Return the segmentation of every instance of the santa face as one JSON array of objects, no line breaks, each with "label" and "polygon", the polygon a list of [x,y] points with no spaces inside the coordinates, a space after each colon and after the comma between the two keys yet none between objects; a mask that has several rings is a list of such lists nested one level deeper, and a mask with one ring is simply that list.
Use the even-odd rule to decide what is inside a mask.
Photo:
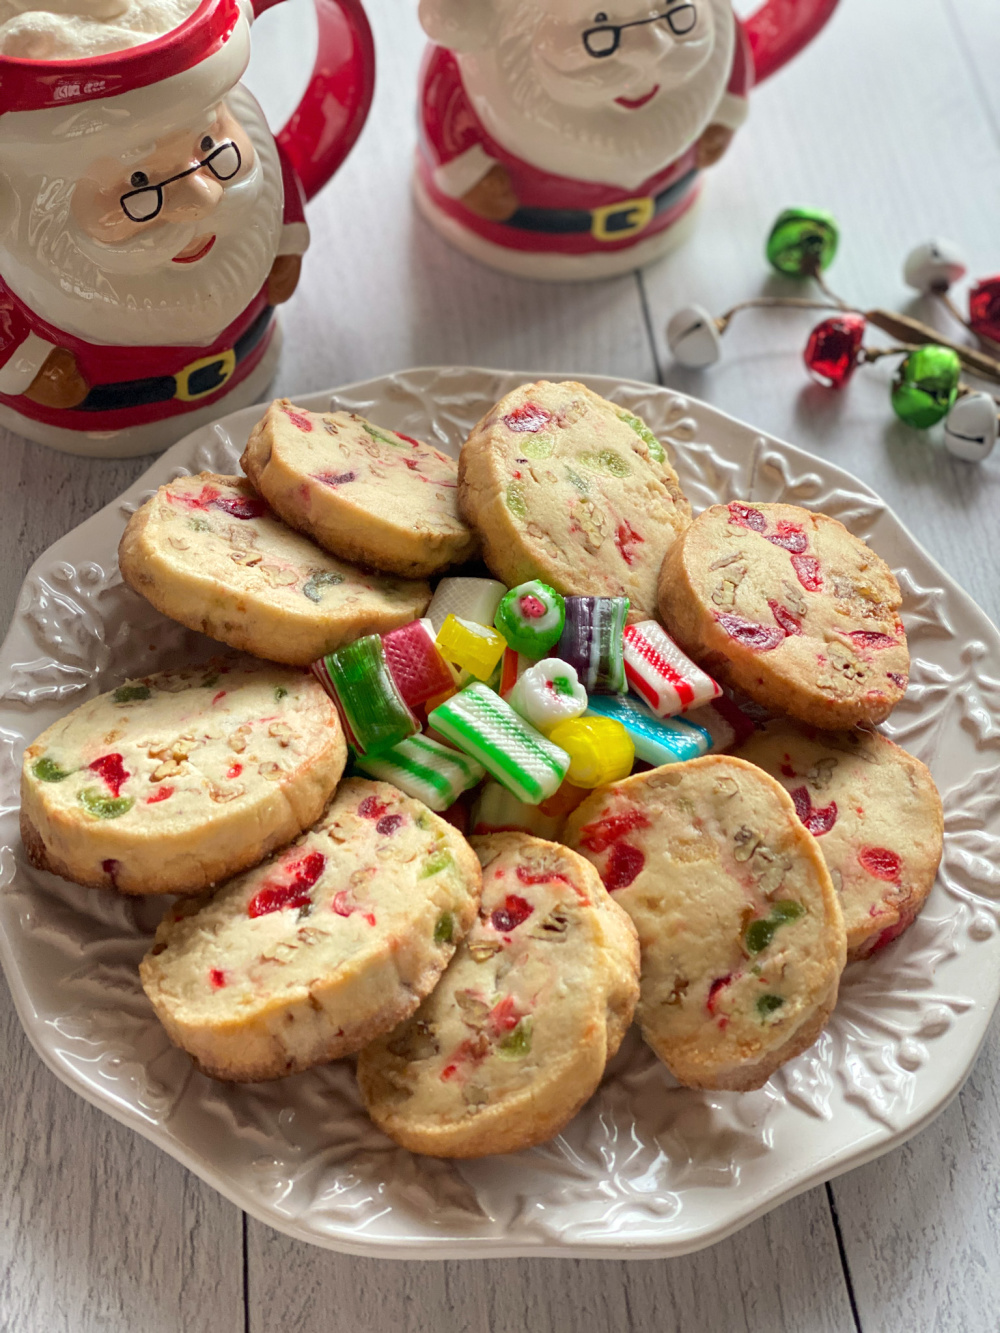
[{"label": "santa face", "polygon": [[627,112],[638,110],[660,94],[674,90],[702,69],[710,54],[715,33],[712,11],[706,0],[675,0],[657,5],[637,5],[630,0],[607,0],[597,8],[562,3],[540,21],[532,54],[540,84],[554,101],[581,107],[608,108],[611,103]]},{"label": "santa face", "polygon": [[46,321],[87,341],[124,345],[207,344],[240,315],[266,279],[277,252],[281,223],[282,187],[276,149],[255,101],[240,87],[225,100],[149,144],[116,144],[117,151],[86,160],[81,174],[9,180],[23,206],[15,211],[5,248],[2,273],[9,286]]},{"label": "santa face", "polygon": [[153,236],[158,251],[184,236],[191,225],[206,228],[171,257],[172,263],[194,263],[207,256],[218,236],[211,230],[212,220],[227,191],[246,181],[252,174],[256,160],[250,136],[223,104],[213,109],[208,127],[196,125],[160,138],[141,158],[105,157],[91,162],[84,177],[76,185],[71,206],[72,216],[85,234],[114,253],[141,251]]},{"label": "santa face", "polygon": [[726,88],[732,57],[735,26],[729,0],[663,0],[653,5],[619,0],[497,0],[494,39],[458,57],[467,90],[490,133],[505,147],[533,165],[553,173],[630,188],[637,186],[683,153],[705,129]]}]

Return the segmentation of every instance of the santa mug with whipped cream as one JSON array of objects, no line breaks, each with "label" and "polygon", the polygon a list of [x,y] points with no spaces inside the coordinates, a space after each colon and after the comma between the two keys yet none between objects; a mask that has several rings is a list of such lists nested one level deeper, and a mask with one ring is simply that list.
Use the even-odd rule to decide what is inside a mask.
[{"label": "santa mug with whipped cream", "polygon": [[275,140],[255,99],[239,82],[249,60],[251,23],[273,0],[0,0],[0,424],[42,443],[80,455],[125,457],[161,449],[204,422],[259,399],[275,371],[280,341],[274,309],[293,294],[309,239],[303,206],[343,162],[366,118],[374,85],[373,43],[360,0],[316,0],[320,41],[313,76],[295,113]]},{"label": "santa mug with whipped cream", "polygon": [[664,254],[686,236],[704,169],[719,160],[746,116],[748,91],[796,54],[824,26],[837,0],[768,0],[746,21],[737,20],[727,0],[420,0],[420,19],[432,42],[423,65],[415,194],[422,213],[458,248],[493,267],[527,277],[563,280],[599,278],[632,269]]}]

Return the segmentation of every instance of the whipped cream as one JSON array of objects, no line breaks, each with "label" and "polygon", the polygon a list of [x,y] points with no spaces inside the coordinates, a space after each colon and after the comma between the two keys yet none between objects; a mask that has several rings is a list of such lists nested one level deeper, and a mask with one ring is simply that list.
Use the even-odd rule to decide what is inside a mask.
[{"label": "whipped cream", "polygon": [[38,60],[70,60],[105,54],[139,45],[167,33],[177,26],[195,10],[199,0],[0,0],[0,54]]}]

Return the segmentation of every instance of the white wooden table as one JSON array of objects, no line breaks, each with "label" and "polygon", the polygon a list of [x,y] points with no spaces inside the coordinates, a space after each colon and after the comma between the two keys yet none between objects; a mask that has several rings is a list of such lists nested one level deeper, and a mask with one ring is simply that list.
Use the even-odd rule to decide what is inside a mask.
[{"label": "white wooden table", "polygon": [[[810,386],[799,357],[812,319],[791,313],[744,317],[725,338],[725,361],[704,377],[673,369],[662,336],[668,313],[692,298],[717,311],[766,284],[762,238],[779,209],[794,202],[829,207],[843,226],[842,248],[830,280],[852,300],[905,308],[900,263],[909,246],[938,233],[961,243],[977,276],[1000,268],[1000,128],[1000,8],[989,0],[845,0],[818,44],[754,96],[752,118],[709,184],[696,239],[674,257],[642,274],[577,288],[534,285],[498,277],[450,251],[413,215],[408,192],[416,67],[422,42],[412,0],[368,0],[379,52],[379,84],[370,124],[343,171],[310,209],[313,242],[303,286],[286,312],[286,350],[275,390],[290,395],[416,364],[467,363],[559,372],[601,372],[666,382],[845,466],[873,486],[995,621],[1000,618],[997,554],[1000,456],[979,468],[949,459],[940,446],[896,423],[887,403],[888,368],[862,372],[841,396]],[[245,1216],[157,1149],[77,1098],[43,1067],[21,1031],[5,986],[0,988],[0,1328],[5,1333],[386,1333],[601,1333],[605,1330],[872,1330],[996,1330],[1000,1316],[1000,1040],[995,1024],[966,1088],[934,1124],[903,1148],[785,1205],[712,1250],[671,1262],[550,1261],[380,1262],[337,1256],[287,1239]],[[119,493],[149,460],[104,463],[66,458],[6,434],[0,529],[0,615],[5,625],[26,568],[52,541]],[[294,101],[310,27],[309,0],[293,0],[261,22],[251,77],[276,126]]]}]

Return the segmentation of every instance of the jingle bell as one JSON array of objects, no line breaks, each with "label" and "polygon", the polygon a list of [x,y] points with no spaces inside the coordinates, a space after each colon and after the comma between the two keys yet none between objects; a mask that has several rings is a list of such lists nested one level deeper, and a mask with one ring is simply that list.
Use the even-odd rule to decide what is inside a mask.
[{"label": "jingle bell", "polygon": [[676,312],[669,321],[666,333],[668,346],[678,364],[688,368],[697,369],[705,368],[717,362],[721,355],[721,339],[715,320],[702,306],[690,305]]},{"label": "jingle bell", "polygon": [[866,324],[863,316],[849,313],[825,319],[813,329],[804,352],[804,361],[812,376],[825,387],[840,388],[849,381],[857,366]]},{"label": "jingle bell", "polygon": [[950,241],[939,239],[931,239],[919,245],[910,251],[904,262],[903,273],[904,280],[908,286],[924,294],[942,294],[965,275],[967,267],[959,249]]},{"label": "jingle bell", "polygon": [[919,429],[927,429],[943,419],[956,400],[961,367],[958,355],[950,348],[934,345],[926,345],[915,349],[907,355],[898,368],[891,392],[892,406],[898,417],[906,423]]},{"label": "jingle bell", "polygon": [[949,453],[958,458],[968,461],[981,461],[989,455],[996,443],[998,432],[997,404],[990,394],[983,392],[967,393],[956,401],[947,415],[944,428],[944,444]]},{"label": "jingle bell", "polygon": [[796,277],[811,277],[829,267],[835,256],[839,238],[838,226],[832,215],[822,210],[802,208],[791,208],[783,211],[774,222],[766,244],[766,257],[773,268],[784,275]]}]

